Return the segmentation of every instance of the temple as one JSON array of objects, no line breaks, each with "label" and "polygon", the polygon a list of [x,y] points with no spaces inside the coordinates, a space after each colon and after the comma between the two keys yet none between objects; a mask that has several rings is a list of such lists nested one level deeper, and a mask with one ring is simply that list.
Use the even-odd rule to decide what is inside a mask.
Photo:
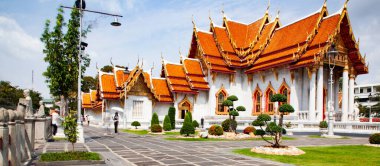
[{"label": "temple", "polygon": [[[247,110],[237,117],[238,124],[250,123],[260,114],[268,114],[272,116],[278,116],[278,104],[270,102],[270,98],[273,94],[280,93],[287,96],[288,103],[295,107],[295,112],[284,116],[285,120],[316,122],[326,119],[330,94],[329,77],[330,79],[329,57],[328,53],[334,45],[338,53],[334,56],[333,83],[332,105],[335,115],[335,121],[355,121],[357,117],[354,112],[354,86],[355,78],[359,75],[368,73],[368,65],[359,50],[359,41],[355,40],[347,10],[347,0],[342,9],[333,14],[328,14],[326,3],[317,11],[287,25],[281,25],[279,14],[273,19],[269,17],[268,10],[259,18],[251,23],[247,24],[229,19],[223,12],[223,25],[216,25],[210,17],[210,30],[199,30],[194,22],[191,42],[187,58],[180,55],[180,62],[174,63],[162,59],[161,73],[159,78],[152,77],[151,73],[142,70],[141,65],[131,69],[114,66],[112,73],[99,72],[99,84],[98,89],[82,94],[83,106],[86,114],[92,117],[91,123],[95,125],[104,125],[117,110],[121,116],[121,124],[128,127],[132,121],[139,121],[146,129],[149,125],[153,111],[157,113],[161,122],[171,106],[176,108],[176,121],[178,125],[182,123],[186,112],[192,112],[193,118],[199,122],[203,119],[206,124],[219,123],[228,117],[227,109],[222,106],[222,102],[230,95],[236,95],[239,99],[235,104],[245,106]],[[342,79],[341,91],[338,83]],[[342,96],[339,102],[338,93]]]}]

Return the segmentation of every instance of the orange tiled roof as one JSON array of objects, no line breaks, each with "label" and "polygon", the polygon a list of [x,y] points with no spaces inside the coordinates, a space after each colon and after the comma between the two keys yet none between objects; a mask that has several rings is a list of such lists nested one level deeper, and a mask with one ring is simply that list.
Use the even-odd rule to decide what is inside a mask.
[{"label": "orange tiled roof", "polygon": [[121,68],[114,67],[114,72],[116,81],[116,85],[118,88],[122,87],[126,80],[128,79],[129,73],[125,73],[125,69],[121,69]]},{"label": "orange tiled roof", "polygon": [[263,24],[264,19],[267,19],[264,17],[250,24],[245,24],[226,19],[224,23],[227,28],[230,35],[231,40],[235,42],[236,44],[236,48],[242,48],[244,49],[250,47],[250,46],[256,39],[258,37]]},{"label": "orange tiled roof", "polygon": [[167,80],[164,78],[153,78],[152,81],[154,91],[158,101],[161,102],[173,102],[173,99],[167,83]]},{"label": "orange tiled roof", "polygon": [[189,84],[192,89],[203,90],[207,90],[209,89],[208,82],[204,79],[205,75],[204,75],[202,67],[201,68],[201,63],[196,59],[185,58],[182,62],[186,74],[186,78],[189,83]]},{"label": "orange tiled roof", "polygon": [[114,74],[104,73],[100,73],[99,80],[100,78],[100,87],[101,93],[102,98],[109,99],[117,99],[119,98],[119,94],[116,89],[116,85],[115,81]]},{"label": "orange tiled roof", "polygon": [[90,96],[90,93],[82,93],[82,107],[85,108],[92,108]]},{"label": "orange tiled roof", "polygon": [[164,63],[164,68],[166,77],[168,81],[169,87],[172,92],[192,93],[197,93],[196,91],[191,89],[189,84],[187,80],[186,79],[186,74],[183,68],[182,64],[178,64]]}]

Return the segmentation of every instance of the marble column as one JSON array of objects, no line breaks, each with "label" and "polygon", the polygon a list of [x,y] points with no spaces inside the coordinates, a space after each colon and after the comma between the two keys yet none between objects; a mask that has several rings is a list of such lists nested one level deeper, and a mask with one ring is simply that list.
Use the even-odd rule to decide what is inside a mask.
[{"label": "marble column", "polygon": [[348,118],[348,96],[349,98],[348,89],[348,79],[349,81],[348,74],[348,67],[347,64],[344,68],[343,73],[343,77],[342,94],[342,115],[341,120],[342,122],[346,122]]},{"label": "marble column", "polygon": [[355,75],[352,73],[351,72],[349,79],[349,90],[348,88],[349,93],[348,108],[349,120],[354,120],[353,118],[354,102],[354,89]]},{"label": "marble column", "polygon": [[323,116],[323,76],[324,78],[323,71],[323,64],[321,64],[318,70],[317,85],[317,121],[322,121]]},{"label": "marble column", "polygon": [[315,121],[316,117],[315,118],[315,113],[316,91],[316,69],[314,68],[311,69],[311,74],[309,82],[309,92],[310,90],[309,97],[309,121]]},{"label": "marble column", "polygon": [[334,89],[333,91],[334,95],[333,93],[334,105],[334,112],[339,112],[339,81],[340,77],[335,77],[334,83],[334,87],[333,87]]},{"label": "marble column", "polygon": [[21,165],[21,163],[18,159],[19,157],[16,152],[16,149],[18,145],[16,131],[16,124],[15,119],[16,121],[16,115],[15,111],[11,110],[8,110],[9,116],[9,120],[8,124],[10,141],[9,144],[9,152],[8,160],[10,164],[10,165],[14,166],[19,165]]}]

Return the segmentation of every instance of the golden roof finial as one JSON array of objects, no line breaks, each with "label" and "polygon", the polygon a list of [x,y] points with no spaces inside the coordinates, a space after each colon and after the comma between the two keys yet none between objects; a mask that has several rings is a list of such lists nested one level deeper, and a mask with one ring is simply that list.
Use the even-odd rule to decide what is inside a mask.
[{"label": "golden roof finial", "polygon": [[270,13],[269,12],[270,4],[270,0],[268,0],[268,6],[267,4],[266,14]]},{"label": "golden roof finial", "polygon": [[138,56],[138,60],[136,66],[136,67],[139,66],[140,60],[139,62],[140,58],[139,60],[139,54]]},{"label": "golden roof finial", "polygon": [[226,18],[224,8],[224,3],[222,3],[222,8],[221,12],[223,16],[223,18]]},{"label": "golden roof finial", "polygon": [[347,8],[347,3],[348,5],[349,0],[346,0],[344,4],[344,8]]},{"label": "golden roof finial", "polygon": [[276,19],[279,19],[280,11],[279,9],[277,12]]},{"label": "golden roof finial", "polygon": [[163,64],[164,62],[163,53],[161,51],[161,60]]},{"label": "golden roof finial", "polygon": [[110,63],[113,67],[114,65],[112,61],[112,56],[110,59]]},{"label": "golden roof finial", "polygon": [[143,68],[143,59],[142,57],[141,68]]},{"label": "golden roof finial", "polygon": [[192,15],[192,20],[193,28],[196,29],[196,25],[194,19],[194,15]]},{"label": "golden roof finial", "polygon": [[213,23],[211,16],[210,9],[209,12],[209,16],[210,24],[214,24]]},{"label": "golden roof finial", "polygon": [[96,64],[96,69],[99,70],[97,61]]},{"label": "golden roof finial", "polygon": [[153,65],[152,65],[150,73],[152,77],[153,77],[153,76],[152,72],[155,66],[154,67],[154,62],[153,60]]},{"label": "golden roof finial", "polygon": [[324,0],[323,8],[324,7],[328,6],[327,5],[327,0]]}]

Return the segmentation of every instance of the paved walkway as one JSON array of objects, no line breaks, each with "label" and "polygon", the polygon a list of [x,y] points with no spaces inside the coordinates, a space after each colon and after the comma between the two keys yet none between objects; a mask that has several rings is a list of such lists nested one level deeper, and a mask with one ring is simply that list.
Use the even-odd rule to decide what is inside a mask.
[{"label": "paved walkway", "polygon": [[[261,159],[251,158],[230,153],[232,149],[243,148],[249,148],[260,145],[265,145],[265,141],[226,141],[204,142],[178,141],[170,141],[162,139],[162,137],[148,135],[140,136],[126,133],[122,133],[112,136],[104,136],[105,130],[103,129],[91,127],[85,127],[85,134],[86,144],[75,144],[76,150],[92,151],[100,153],[105,157],[106,165],[136,165],[140,166],[147,165],[177,165],[181,166],[188,165],[237,165],[284,165],[284,164]],[[314,139],[303,136],[296,136],[297,140],[284,141],[283,143],[287,145],[300,146],[327,145],[337,145],[360,144],[364,144],[368,142],[368,138],[362,138],[354,137],[350,139]],[[71,145],[67,143],[58,143],[54,142],[45,144],[38,147],[38,152],[53,152],[71,149]]]}]

